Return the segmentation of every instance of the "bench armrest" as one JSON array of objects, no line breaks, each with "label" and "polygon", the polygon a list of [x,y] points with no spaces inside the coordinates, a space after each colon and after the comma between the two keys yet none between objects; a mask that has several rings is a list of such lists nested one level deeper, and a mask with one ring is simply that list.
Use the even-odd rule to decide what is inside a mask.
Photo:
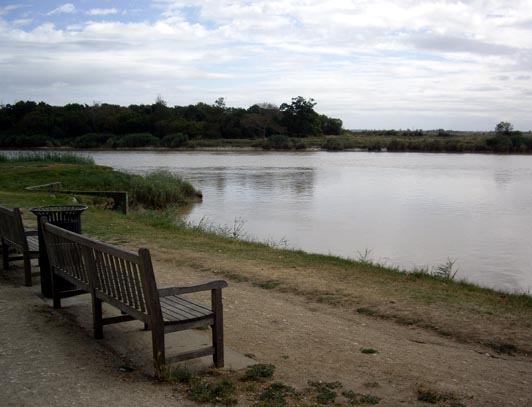
[{"label": "bench armrest", "polygon": [[220,289],[224,288],[228,286],[227,282],[223,280],[216,280],[200,284],[189,286],[163,287],[158,289],[159,295],[161,297],[171,296],[203,291],[211,290]]}]

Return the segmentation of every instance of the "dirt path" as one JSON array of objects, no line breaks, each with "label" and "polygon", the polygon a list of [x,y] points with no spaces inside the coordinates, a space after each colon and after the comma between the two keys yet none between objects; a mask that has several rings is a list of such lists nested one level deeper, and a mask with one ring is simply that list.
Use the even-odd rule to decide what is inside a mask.
[{"label": "dirt path", "polygon": [[[254,355],[259,362],[277,365],[276,379],[300,389],[306,387],[309,380],[329,382],[340,381],[344,388],[362,393],[370,393],[381,398],[380,405],[386,406],[409,405],[428,405],[417,400],[419,387],[444,398],[438,405],[455,406],[532,406],[532,359],[522,356],[500,355],[481,345],[459,343],[429,331],[359,314],[354,308],[350,311],[327,304],[312,302],[302,296],[256,287],[247,282],[230,281],[230,286],[224,293],[226,336],[227,344],[239,352]],[[217,276],[194,267],[175,266],[175,254],[154,250],[158,280],[164,285],[182,281],[189,282],[211,279]],[[374,354],[362,353],[362,349],[377,350]]]},{"label": "dirt path", "polygon": [[149,378],[123,369],[123,362],[91,338],[88,334],[62,317],[60,312],[55,312],[28,288],[16,286],[0,277],[0,405],[4,407],[55,407],[72,406],[89,407],[148,406],[175,407],[196,405],[179,399],[170,386],[156,384]]},{"label": "dirt path", "polygon": [[[238,264],[230,262],[223,267],[234,267],[235,274],[224,293],[226,345],[243,354],[252,354],[259,363],[272,363],[277,367],[274,379],[302,390],[308,386],[308,381],[341,382],[343,389],[378,396],[382,406],[430,406],[418,400],[418,390],[422,388],[430,395],[443,398],[436,404],[442,406],[532,406],[532,359],[525,356],[500,355],[481,345],[461,343],[430,331],[357,313],[355,307],[349,308],[309,300],[308,296],[257,287],[250,282],[237,281],[243,272]],[[122,361],[65,318],[61,318],[28,289],[0,280],[0,372],[0,405],[13,406],[167,406],[195,405],[172,391],[172,386],[161,386],[134,372],[121,371]],[[153,248],[152,255],[159,284],[191,283],[221,277],[207,264],[212,264],[213,258],[195,257],[196,265],[183,266],[183,253]],[[264,269],[262,274],[275,276],[279,271]],[[255,405],[253,400],[243,400],[241,406]]]}]

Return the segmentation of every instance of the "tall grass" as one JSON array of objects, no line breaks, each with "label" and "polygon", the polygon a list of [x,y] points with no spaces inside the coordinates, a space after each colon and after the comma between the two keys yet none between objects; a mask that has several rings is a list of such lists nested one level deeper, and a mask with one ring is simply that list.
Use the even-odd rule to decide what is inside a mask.
[{"label": "tall grass", "polygon": [[164,170],[157,170],[144,176],[132,175],[130,179],[129,188],[132,204],[140,204],[149,208],[158,209],[162,209],[171,205],[181,205],[185,204],[199,194],[189,182],[183,180],[176,175]]},{"label": "tall grass", "polygon": [[[167,171],[156,171],[143,175],[137,175],[110,169],[112,168],[95,165],[92,157],[68,153],[47,152],[43,153],[0,154],[1,173],[6,176],[0,178],[0,188],[11,190],[17,190],[29,186],[61,181],[62,190],[93,191],[127,191],[130,205],[139,206],[150,209],[164,209],[171,206],[178,206],[183,205],[201,196],[190,183]],[[58,166],[42,166],[41,163],[51,164],[60,163],[72,165]],[[17,166],[9,166],[10,163],[17,163]]]},{"label": "tall grass", "polygon": [[29,153],[22,153],[11,155],[0,154],[0,162],[32,162],[55,163],[75,164],[82,165],[94,165],[95,163],[93,157],[87,155],[83,155],[61,152],[31,152]]}]

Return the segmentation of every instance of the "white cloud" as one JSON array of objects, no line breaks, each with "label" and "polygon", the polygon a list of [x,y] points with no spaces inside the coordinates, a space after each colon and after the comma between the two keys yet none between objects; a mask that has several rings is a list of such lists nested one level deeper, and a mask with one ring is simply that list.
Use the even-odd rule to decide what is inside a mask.
[{"label": "white cloud", "polygon": [[[298,95],[315,98],[320,112],[343,119],[348,127],[451,127],[458,124],[467,129],[467,118],[472,117],[470,129],[485,119],[487,128],[492,128],[494,121],[514,117],[516,126],[532,127],[532,118],[526,110],[532,101],[532,81],[528,80],[532,66],[532,31],[526,23],[532,15],[532,2],[521,0],[492,2],[481,0],[463,2],[406,0],[400,1],[372,0],[342,1],[257,0],[251,3],[222,0],[187,1],[157,0],[160,16],[140,22],[127,22],[127,15],[116,9],[91,9],[87,15],[108,15],[107,22],[83,21],[64,27],[45,22],[31,28],[0,18],[0,46],[1,50],[0,81],[4,99],[41,99],[55,103],[103,101],[123,104],[148,103],[161,93],[170,104],[185,104],[225,97],[228,104],[246,107],[257,102],[283,103]],[[69,2],[53,12],[77,11]]]},{"label": "white cloud", "polygon": [[70,14],[76,12],[76,8],[73,4],[69,3],[67,3],[47,13],[47,15],[52,16],[50,15],[66,14]]},{"label": "white cloud", "polygon": [[105,9],[99,8],[94,8],[96,9],[91,9],[88,11],[87,12],[88,15],[94,16],[111,15],[116,14],[120,11],[118,9],[114,8],[109,8]]}]

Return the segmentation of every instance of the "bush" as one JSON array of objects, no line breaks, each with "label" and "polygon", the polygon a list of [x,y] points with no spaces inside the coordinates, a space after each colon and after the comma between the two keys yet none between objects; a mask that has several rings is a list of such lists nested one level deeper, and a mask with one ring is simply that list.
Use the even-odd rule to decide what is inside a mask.
[{"label": "bush", "polygon": [[273,135],[269,137],[267,142],[265,143],[263,148],[267,149],[288,150],[293,148],[293,143],[291,139],[287,136],[285,135]]},{"label": "bush", "polygon": [[53,139],[49,137],[42,135],[34,135],[30,136],[26,135],[0,135],[0,147],[4,147],[11,148],[15,147],[18,148],[26,148],[43,147],[47,146],[51,143],[53,143]]},{"label": "bush", "polygon": [[110,138],[111,138],[111,134],[99,133],[89,133],[84,135],[77,137],[70,143],[73,147],[78,148],[96,148],[105,145]]},{"label": "bush", "polygon": [[177,134],[173,134],[165,136],[161,141],[161,145],[165,147],[174,148],[181,147],[187,145],[189,140],[188,136],[185,134],[179,133],[175,133]]},{"label": "bush", "polygon": [[192,198],[198,194],[190,183],[167,171],[158,170],[147,174],[146,176],[132,176],[130,183],[130,191],[132,204],[140,204],[146,207],[156,209],[161,209],[173,204],[176,205],[184,205]]},{"label": "bush", "polygon": [[328,138],[326,142],[322,147],[323,148],[329,151],[341,151],[345,149],[345,147],[344,143],[340,140],[336,138],[330,137],[332,138]]},{"label": "bush", "polygon": [[133,133],[129,134],[117,139],[113,138],[108,140],[108,142],[112,140],[113,146],[119,147],[132,148],[140,147],[157,146],[159,143],[159,139],[150,133]]}]

